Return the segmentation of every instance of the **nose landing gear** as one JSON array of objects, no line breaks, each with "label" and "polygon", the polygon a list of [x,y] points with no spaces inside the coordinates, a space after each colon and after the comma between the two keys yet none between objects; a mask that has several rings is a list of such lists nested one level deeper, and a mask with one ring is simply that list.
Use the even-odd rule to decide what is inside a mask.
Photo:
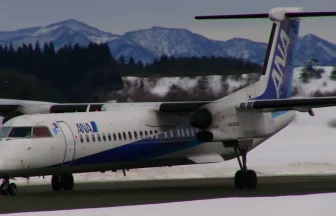
[{"label": "nose landing gear", "polygon": [[0,186],[0,194],[3,196],[5,196],[9,195],[14,196],[17,194],[17,187],[15,183],[11,183],[9,182],[9,178],[4,178],[3,181]]}]

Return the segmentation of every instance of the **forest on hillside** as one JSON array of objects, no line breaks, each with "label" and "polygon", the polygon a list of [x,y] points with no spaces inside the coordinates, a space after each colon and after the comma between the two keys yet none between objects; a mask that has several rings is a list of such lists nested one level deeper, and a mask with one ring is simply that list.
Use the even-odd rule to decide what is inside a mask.
[{"label": "forest on hillside", "polygon": [[132,76],[143,77],[167,77],[184,76],[193,77],[197,76],[220,75],[258,73],[261,71],[261,66],[250,62],[232,58],[218,57],[180,57],[178,58],[163,56],[159,59],[151,63],[135,62],[133,58],[127,60],[122,56],[115,58],[111,55],[107,44],[96,44],[92,43],[85,47],[81,47],[77,44],[74,45],[68,44],[56,51],[52,42],[41,45],[37,42],[36,44],[23,44],[15,49],[10,45],[0,45],[0,98],[5,98],[29,100],[36,100],[54,102],[103,102],[110,98],[111,93],[118,91],[123,89],[124,85],[122,77]]}]

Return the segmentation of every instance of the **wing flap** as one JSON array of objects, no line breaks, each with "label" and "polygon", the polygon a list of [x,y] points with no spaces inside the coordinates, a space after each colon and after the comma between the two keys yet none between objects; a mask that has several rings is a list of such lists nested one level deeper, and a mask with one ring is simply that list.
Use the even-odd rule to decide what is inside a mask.
[{"label": "wing flap", "polygon": [[332,106],[336,106],[336,97],[320,97],[318,98],[301,98],[283,99],[259,100],[240,103],[237,108],[243,110],[253,110],[270,111],[268,112],[277,111],[285,111],[290,110],[305,111],[309,111],[309,109],[316,108],[328,107]]}]

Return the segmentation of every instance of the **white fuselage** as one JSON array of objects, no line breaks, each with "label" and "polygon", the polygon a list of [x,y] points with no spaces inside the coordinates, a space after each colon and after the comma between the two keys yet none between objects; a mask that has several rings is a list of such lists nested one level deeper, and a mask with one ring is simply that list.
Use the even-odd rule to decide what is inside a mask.
[{"label": "white fuselage", "polygon": [[[0,144],[0,176],[23,177],[54,174],[59,173],[71,173],[125,169],[148,167],[182,165],[200,163],[206,163],[202,160],[198,161],[196,157],[218,155],[223,160],[228,160],[236,157],[233,148],[225,148],[222,142],[213,142],[201,143],[195,139],[196,129],[185,123],[185,116],[173,118],[158,117],[157,113],[148,111],[148,107],[122,107],[118,104],[118,108],[100,112],[25,115],[14,118],[4,124],[3,127],[24,127],[47,126],[51,133],[51,137],[15,138],[2,138]],[[293,110],[288,112],[281,112],[273,114],[277,131],[281,130],[291,122],[295,114]],[[253,139],[252,149],[270,137]],[[219,162],[211,159],[207,162]]]}]

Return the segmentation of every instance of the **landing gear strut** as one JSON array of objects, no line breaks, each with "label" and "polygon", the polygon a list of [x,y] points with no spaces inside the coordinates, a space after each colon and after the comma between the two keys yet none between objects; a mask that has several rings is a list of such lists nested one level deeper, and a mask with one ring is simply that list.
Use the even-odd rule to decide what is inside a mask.
[{"label": "landing gear strut", "polygon": [[59,191],[63,189],[63,190],[68,191],[72,190],[74,185],[74,181],[73,176],[72,174],[64,174],[58,175],[54,174],[53,176],[52,174],[51,183],[52,189],[55,191]]},{"label": "landing gear strut", "polygon": [[17,192],[17,187],[15,183],[10,183],[9,178],[10,177],[7,177],[3,179],[3,181],[0,186],[0,194],[3,196],[12,195],[10,196],[15,196]]},{"label": "landing gear strut", "polygon": [[[236,189],[244,189],[245,187],[249,189],[255,189],[257,185],[257,176],[255,171],[253,170],[248,170],[246,164],[246,162],[247,148],[242,148],[235,146],[234,149],[236,153],[238,162],[241,169],[236,172],[234,182],[235,180],[235,185]],[[242,162],[241,159],[239,157],[240,154],[242,157]]]}]

